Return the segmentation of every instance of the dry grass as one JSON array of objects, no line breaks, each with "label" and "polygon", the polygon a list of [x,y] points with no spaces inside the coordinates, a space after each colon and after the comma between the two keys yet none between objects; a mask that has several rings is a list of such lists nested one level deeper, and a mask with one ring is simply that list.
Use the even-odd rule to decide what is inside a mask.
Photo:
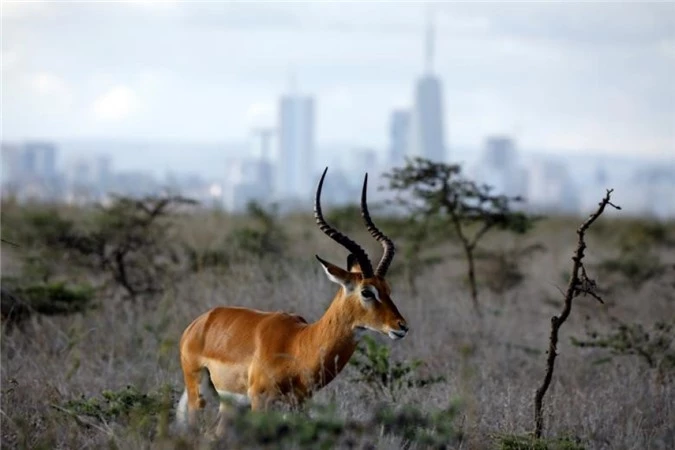
[{"label": "dry grass", "polygon": [[[311,226],[310,215],[291,225],[292,244],[288,261],[269,265],[245,260],[225,271],[206,270],[184,275],[162,294],[133,305],[114,292],[98,297],[99,308],[78,316],[33,318],[21,329],[2,329],[2,448],[209,448],[204,440],[180,438],[112,420],[82,423],[56,407],[81,396],[91,397],[129,385],[150,393],[169,385],[175,402],[182,385],[176,345],[185,326],[197,315],[215,305],[244,305],[263,309],[295,311],[314,321],[325,310],[336,289],[312,261],[314,252],[342,265],[346,255]],[[460,400],[461,408],[456,422],[465,435],[458,448],[493,448],[498,446],[495,436],[527,433],[533,429],[533,397],[545,371],[545,352],[551,316],[558,313],[571,256],[575,243],[574,231],[581,218],[541,223],[527,241],[543,242],[548,250],[524,261],[525,282],[504,294],[494,294],[483,287],[480,299],[487,312],[480,318],[473,313],[469,294],[461,279],[464,271],[461,261],[448,261],[426,272],[420,280],[417,296],[410,296],[404,283],[392,278],[394,299],[412,328],[407,338],[397,343],[381,339],[396,359],[423,359],[430,373],[444,376],[447,381],[424,388],[401,390],[395,405],[411,404],[430,412]],[[584,336],[587,323],[598,329],[609,326],[608,315],[644,324],[675,317],[675,251],[667,246],[657,249],[669,270],[637,288],[624,283],[604,295],[608,303],[604,307],[589,297],[576,298],[571,316],[562,329],[556,370],[545,403],[545,436],[575,436],[589,449],[675,449],[675,387],[672,377],[660,380],[638,357],[618,357],[601,365],[593,362],[607,354],[601,350],[571,347],[570,336]],[[364,421],[378,401],[367,387],[350,382],[350,367],[314,398],[318,404],[335,403],[340,416]],[[602,218],[601,232],[589,233],[586,264],[601,286],[616,280],[597,276],[592,266],[609,255],[617,255],[614,247],[621,225],[616,219]],[[226,217],[187,218],[180,232],[185,240],[206,248],[216,245],[228,228]],[[401,439],[373,430],[367,438],[351,443],[357,448],[396,448],[402,445]],[[487,245],[494,247],[513,245],[513,237],[495,235]],[[3,251],[3,273],[18,266],[13,256]],[[369,242],[367,248],[377,256],[377,246]],[[357,239],[368,242],[362,233]]]}]

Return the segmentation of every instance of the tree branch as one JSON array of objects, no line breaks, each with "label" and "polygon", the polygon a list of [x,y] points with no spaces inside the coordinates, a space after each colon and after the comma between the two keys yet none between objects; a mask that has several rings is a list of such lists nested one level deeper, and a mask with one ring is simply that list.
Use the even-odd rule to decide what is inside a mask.
[{"label": "tree branch", "polygon": [[543,400],[552,378],[557,352],[558,335],[560,327],[566,320],[571,312],[572,300],[581,293],[590,294],[601,302],[603,301],[595,292],[596,283],[587,277],[583,263],[584,254],[586,247],[584,239],[585,233],[604,211],[608,204],[616,209],[622,209],[609,201],[614,189],[608,189],[598,208],[577,230],[578,239],[576,250],[572,258],[573,264],[572,271],[565,295],[564,306],[560,315],[551,317],[551,328],[547,360],[547,370],[542,384],[537,390],[535,396],[535,436],[540,439],[543,428],[543,415],[542,410]]}]

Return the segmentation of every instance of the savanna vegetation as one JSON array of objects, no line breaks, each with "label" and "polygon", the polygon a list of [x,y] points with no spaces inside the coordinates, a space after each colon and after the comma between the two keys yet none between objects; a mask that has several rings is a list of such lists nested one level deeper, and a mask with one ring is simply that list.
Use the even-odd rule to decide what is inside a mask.
[{"label": "savanna vegetation", "polygon": [[[310,212],[286,216],[252,203],[247,213],[236,216],[205,209],[181,197],[115,198],[110,205],[86,208],[2,203],[2,349],[0,416],[3,448],[38,449],[67,448],[264,448],[675,449],[675,223],[640,219],[611,207],[621,203],[621,186],[612,193],[598,192],[598,203],[606,197],[605,210],[578,234],[587,217],[529,217],[520,211],[518,202],[461,178],[461,170],[452,166],[432,167],[417,160],[391,175],[389,188],[401,194],[400,215],[384,217],[373,214],[377,226],[395,240],[398,251],[388,275],[394,300],[411,328],[406,339],[395,342],[377,334],[364,337],[347,368],[301,412],[232,410],[226,435],[217,441],[207,435],[216,418],[217,402],[209,402],[198,433],[181,435],[174,429],[173,412],[183,387],[177,346],[183,329],[199,314],[219,304],[296,312],[311,321],[321,317],[337,287],[328,281],[313,254],[338,262],[347,258],[346,252],[317,229]],[[327,220],[352,236],[377,260],[382,250],[363,227],[357,207],[326,209]],[[555,357],[548,351],[555,333]]]}]

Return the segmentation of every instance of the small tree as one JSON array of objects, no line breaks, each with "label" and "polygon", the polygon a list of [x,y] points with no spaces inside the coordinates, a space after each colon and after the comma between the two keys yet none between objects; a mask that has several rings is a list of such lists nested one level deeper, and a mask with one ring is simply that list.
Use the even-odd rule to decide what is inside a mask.
[{"label": "small tree", "polygon": [[421,217],[426,221],[437,219],[444,221],[459,239],[467,264],[467,276],[475,310],[480,313],[475,268],[475,251],[480,240],[492,229],[499,229],[517,233],[524,233],[530,229],[534,220],[522,212],[513,210],[513,204],[523,200],[519,197],[493,194],[491,186],[475,182],[461,176],[461,166],[435,162],[422,158],[407,160],[405,167],[397,168],[384,175],[389,181],[389,188],[398,192],[396,202],[413,215]]},{"label": "small tree", "polygon": [[171,214],[171,208],[180,205],[194,205],[196,201],[178,196],[151,196],[141,199],[135,199],[127,197],[115,197],[111,205],[106,207],[100,206],[89,230],[85,231],[70,230],[58,238],[58,245],[76,254],[80,258],[76,262],[83,265],[96,267],[100,271],[107,274],[134,299],[140,294],[151,293],[159,289],[157,281],[167,270],[169,264],[178,260],[169,240],[172,223],[163,219]]}]

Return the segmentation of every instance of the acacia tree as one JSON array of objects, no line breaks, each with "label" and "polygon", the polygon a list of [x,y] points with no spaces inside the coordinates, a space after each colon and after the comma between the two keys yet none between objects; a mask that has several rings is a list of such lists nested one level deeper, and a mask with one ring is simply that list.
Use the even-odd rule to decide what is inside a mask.
[{"label": "acacia tree", "polygon": [[440,220],[446,224],[449,232],[457,236],[467,263],[467,277],[475,310],[480,314],[475,268],[475,251],[479,242],[490,230],[499,229],[521,234],[529,230],[535,220],[524,213],[513,209],[514,203],[521,202],[523,198],[494,194],[492,186],[478,183],[462,176],[460,166],[435,162],[422,158],[407,159],[405,166],[393,169],[384,175],[388,182],[388,188],[397,192],[395,202],[406,209],[408,213],[421,218],[426,221]]},{"label": "acacia tree", "polygon": [[438,246],[438,239],[443,237],[438,221],[434,221],[423,218],[419,218],[414,215],[409,216],[396,220],[390,220],[387,226],[393,239],[397,239],[397,251],[401,252],[403,256],[393,268],[394,270],[399,269],[402,273],[412,294],[417,296],[417,278],[430,267],[443,261],[442,256],[435,251]]},{"label": "acacia tree", "polygon": [[69,230],[58,237],[58,246],[75,253],[78,257],[75,262],[88,267],[94,267],[110,276],[113,282],[123,288],[132,300],[143,294],[149,294],[160,290],[161,279],[168,273],[168,267],[178,259],[169,239],[171,229],[175,223],[166,219],[172,215],[172,208],[198,204],[195,200],[179,196],[162,195],[160,196],[149,196],[139,199],[115,195],[111,204],[105,207],[99,205],[93,217],[93,223],[90,230],[83,231]]}]

